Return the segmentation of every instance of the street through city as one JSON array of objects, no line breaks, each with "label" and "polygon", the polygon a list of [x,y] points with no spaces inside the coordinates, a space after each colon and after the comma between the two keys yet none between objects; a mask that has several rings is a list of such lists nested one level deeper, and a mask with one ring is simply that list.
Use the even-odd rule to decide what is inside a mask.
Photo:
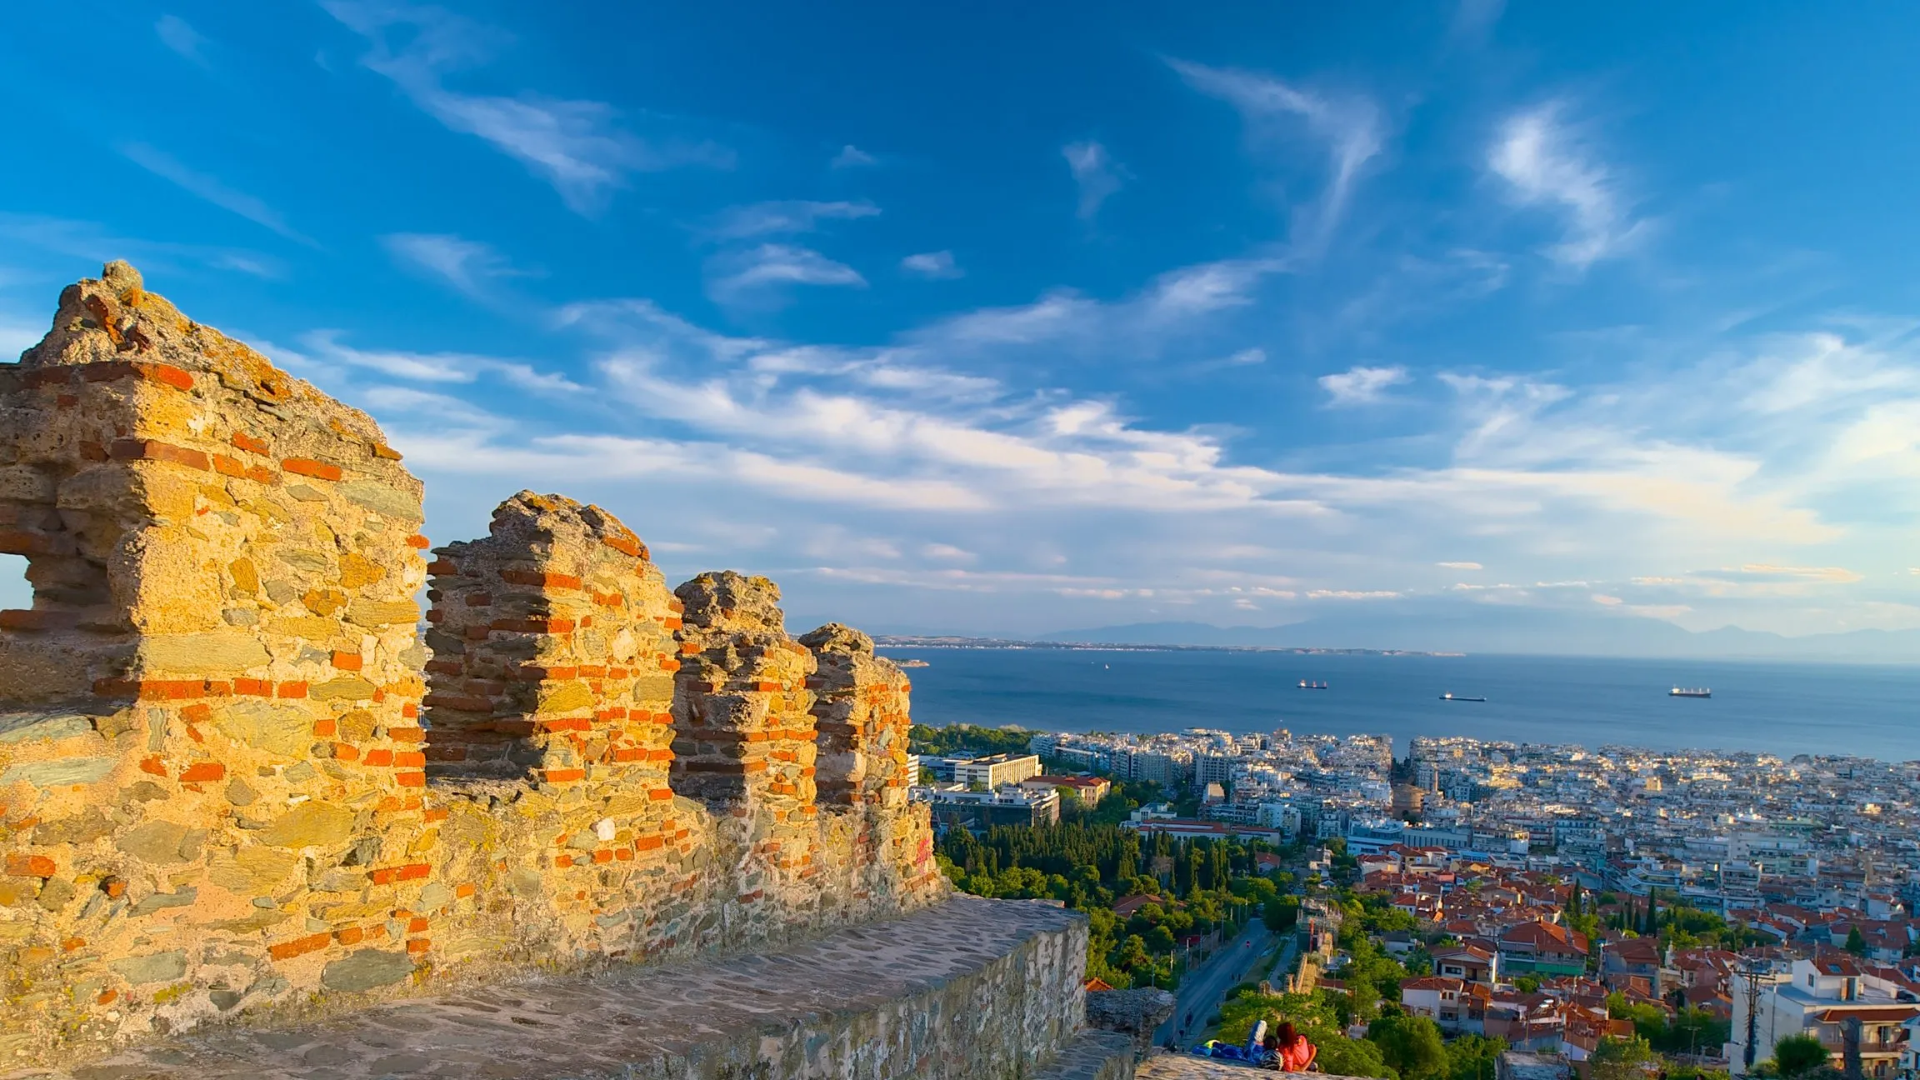
[{"label": "street through city", "polygon": [[1172,1039],[1184,1047],[1187,1039],[1205,1028],[1229,991],[1236,985],[1251,978],[1257,979],[1273,937],[1263,922],[1256,917],[1243,933],[1202,966],[1190,972],[1176,994],[1177,1002],[1173,1015],[1155,1032],[1155,1043],[1162,1046]]}]

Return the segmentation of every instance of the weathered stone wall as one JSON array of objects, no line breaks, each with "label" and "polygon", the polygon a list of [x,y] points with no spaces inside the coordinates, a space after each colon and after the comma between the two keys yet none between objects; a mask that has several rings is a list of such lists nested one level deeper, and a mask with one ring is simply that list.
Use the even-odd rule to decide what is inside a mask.
[{"label": "weathered stone wall", "polygon": [[988,900],[962,896],[885,924],[839,930],[770,955],[740,955],[691,965],[630,966],[593,977],[539,975],[500,985],[374,1006],[320,1022],[203,1035],[135,1048],[75,1073],[35,1074],[37,1080],[316,1080],[391,1080],[400,1076],[446,1080],[574,1080],[619,1077],[629,1080],[984,1080],[1129,1080],[1133,1048],[1124,1036],[1080,1030],[1081,982],[1087,935],[1085,916],[1043,902]]},{"label": "weathered stone wall", "polygon": [[[0,617],[0,1065],[40,1061],[251,1012],[320,1009],[517,966],[565,967],[745,946],[899,912],[943,897],[926,816],[870,785],[877,798],[815,797],[814,652],[785,637],[770,581],[708,574],[689,584],[687,625],[637,536],[599,508],[524,492],[500,507],[488,538],[441,548],[434,564],[429,649],[419,640],[417,593],[427,574],[419,486],[370,419],[277,370],[252,350],[182,316],[121,263],[63,293],[53,331],[16,366],[0,366],[0,550],[28,556],[35,606]],[[886,776],[903,737],[906,683],[885,661],[861,659],[876,716],[834,746],[835,776]]]}]

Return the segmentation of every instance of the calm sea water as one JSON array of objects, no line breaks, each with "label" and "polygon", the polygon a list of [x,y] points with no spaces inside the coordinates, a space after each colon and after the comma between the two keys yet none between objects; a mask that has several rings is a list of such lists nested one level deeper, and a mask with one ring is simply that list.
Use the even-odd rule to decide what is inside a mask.
[{"label": "calm sea water", "polygon": [[[1389,734],[1403,754],[1412,735],[1452,735],[1517,741],[1753,750],[1781,754],[1846,753],[1892,760],[1920,759],[1920,667],[1495,656],[1329,656],[1207,651],[1174,652],[885,648],[885,656],[926,659],[930,667],[912,669],[914,719],[924,723],[1013,724],[1043,730],[1145,733],[1204,727],[1251,733],[1286,727],[1298,733]],[[1666,692],[1673,686],[1712,688],[1712,699],[1673,699]],[[1445,692],[1488,698],[1484,704],[1438,700]],[[1297,690],[1301,678],[1328,682],[1326,691]]]}]

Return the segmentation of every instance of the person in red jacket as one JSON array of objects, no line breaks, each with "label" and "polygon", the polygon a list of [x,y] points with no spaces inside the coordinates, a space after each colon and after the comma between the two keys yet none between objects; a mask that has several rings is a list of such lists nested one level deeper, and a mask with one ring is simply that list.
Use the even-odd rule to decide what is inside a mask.
[{"label": "person in red jacket", "polygon": [[1274,1053],[1283,1072],[1306,1072],[1311,1070],[1317,1055],[1317,1048],[1289,1022],[1282,1022],[1275,1033],[1269,1036],[1269,1047]]}]

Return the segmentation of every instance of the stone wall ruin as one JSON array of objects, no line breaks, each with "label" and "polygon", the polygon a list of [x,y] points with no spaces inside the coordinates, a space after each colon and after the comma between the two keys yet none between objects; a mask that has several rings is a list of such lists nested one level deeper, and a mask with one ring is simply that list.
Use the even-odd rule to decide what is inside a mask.
[{"label": "stone wall ruin", "polygon": [[[255,351],[183,316],[121,262],[64,291],[52,331],[16,365],[0,365],[0,552],[27,556],[33,608],[0,613],[0,957],[5,969],[0,1065],[38,1064],[228,1017],[314,1011],[512,970],[569,968],[755,946],[920,907],[943,898],[926,812],[904,800],[908,682],[861,634],[836,625],[788,638],[772,582],[733,574],[702,575],[671,593],[638,537],[601,508],[525,491],[501,504],[487,537],[426,551],[420,489],[371,419],[276,369]],[[431,579],[424,643],[415,594]]]}]

